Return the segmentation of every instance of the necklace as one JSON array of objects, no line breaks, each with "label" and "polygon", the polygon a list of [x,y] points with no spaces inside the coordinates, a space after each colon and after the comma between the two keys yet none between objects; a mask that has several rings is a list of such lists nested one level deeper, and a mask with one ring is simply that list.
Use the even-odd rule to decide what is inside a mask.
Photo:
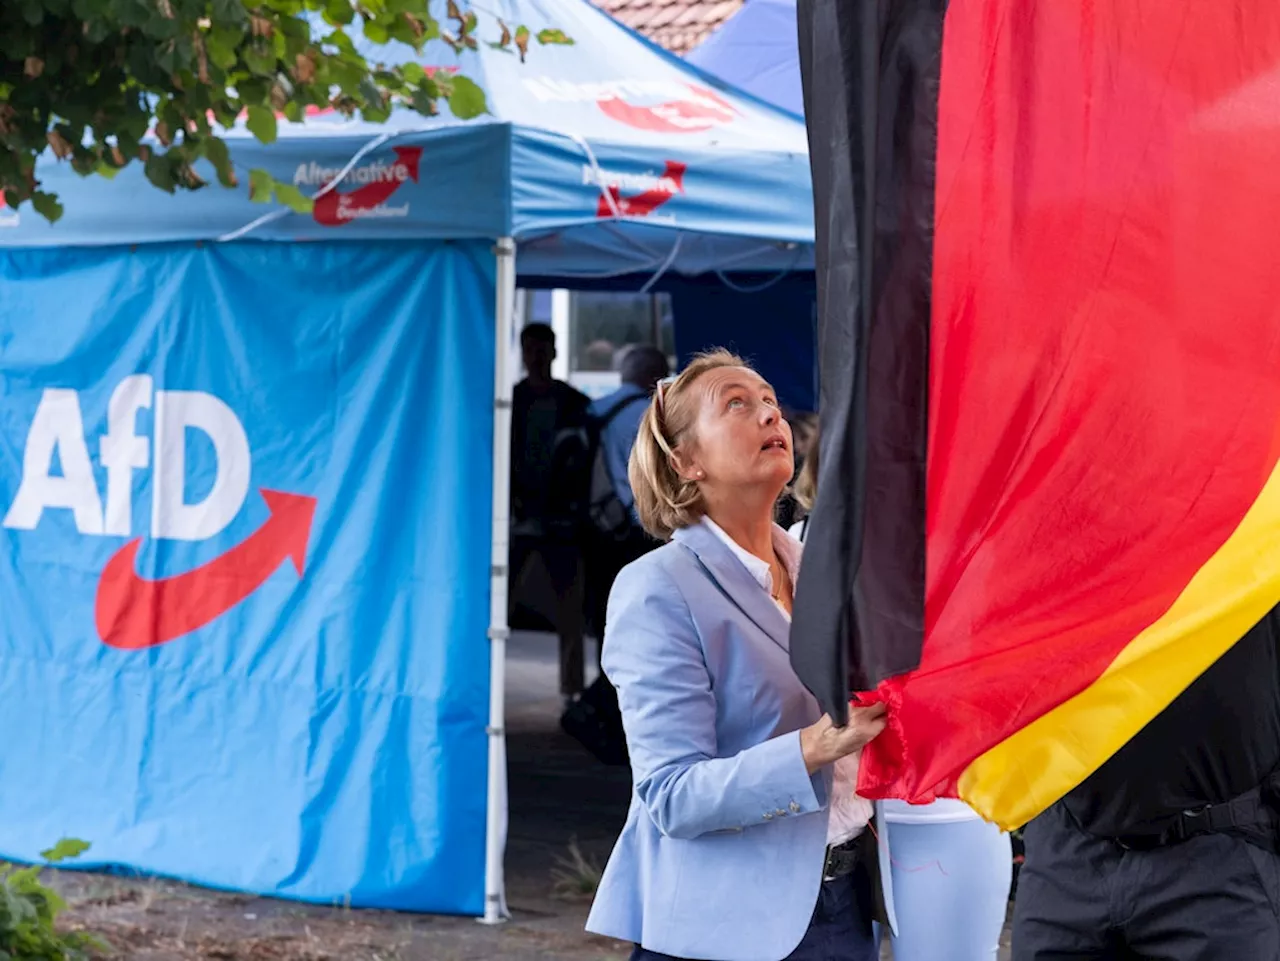
[{"label": "necklace", "polygon": [[779,561],[777,561],[775,556],[775,562],[777,566],[777,575],[773,579],[775,586],[771,593],[772,598],[776,601],[780,600],[783,589],[789,583],[789,576],[784,565]]}]

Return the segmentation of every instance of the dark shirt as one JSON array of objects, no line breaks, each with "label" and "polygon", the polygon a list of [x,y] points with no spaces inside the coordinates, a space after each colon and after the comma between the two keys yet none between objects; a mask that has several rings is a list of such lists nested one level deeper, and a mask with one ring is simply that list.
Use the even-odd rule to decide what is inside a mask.
[{"label": "dark shirt", "polygon": [[1086,831],[1105,837],[1159,833],[1179,812],[1226,801],[1259,785],[1280,764],[1280,614],[1274,609],[1104,765],[1064,799],[1064,803]]},{"label": "dark shirt", "polygon": [[512,515],[515,522],[540,522],[546,519],[555,440],[558,432],[581,427],[585,422],[589,398],[566,383],[555,381],[546,389],[534,389],[526,379],[515,385],[513,394],[511,450],[511,481]]}]

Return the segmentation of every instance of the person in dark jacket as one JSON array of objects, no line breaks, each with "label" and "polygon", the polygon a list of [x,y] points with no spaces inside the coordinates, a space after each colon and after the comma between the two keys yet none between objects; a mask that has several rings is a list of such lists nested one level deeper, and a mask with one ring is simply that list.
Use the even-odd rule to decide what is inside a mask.
[{"label": "person in dark jacket", "polygon": [[558,439],[585,426],[589,399],[573,387],[552,377],[552,365],[556,355],[555,333],[545,324],[531,324],[522,331],[521,344],[526,377],[515,386],[513,394],[511,452],[511,600],[525,599],[555,625],[560,641],[560,692],[567,702],[578,695],[584,687],[583,622],[584,589],[578,523],[571,506],[558,502],[555,479]]}]

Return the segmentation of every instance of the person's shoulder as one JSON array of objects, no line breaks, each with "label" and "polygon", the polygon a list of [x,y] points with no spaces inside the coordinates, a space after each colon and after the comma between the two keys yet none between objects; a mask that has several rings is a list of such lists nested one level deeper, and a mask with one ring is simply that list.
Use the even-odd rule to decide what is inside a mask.
[{"label": "person's shoulder", "polygon": [[687,571],[682,571],[687,552],[674,542],[668,542],[649,551],[624,567],[615,580],[614,590],[638,595],[665,596],[674,599],[682,595],[680,585],[683,579],[687,579]]},{"label": "person's shoulder", "polygon": [[557,380],[554,385],[557,395],[561,402],[569,406],[581,409],[585,411],[591,402],[589,397],[566,382]]},{"label": "person's shoulder", "polygon": [[620,399],[622,392],[622,388],[618,389],[600,397],[590,401],[588,409],[588,413],[592,416],[598,418],[608,411],[612,405]]},{"label": "person's shoulder", "polygon": [[626,566],[616,577],[609,598],[608,630],[612,635],[655,632],[669,636],[667,641],[675,641],[675,635],[690,636],[694,619],[688,591],[697,572],[685,568],[687,552],[676,543],[668,543],[649,552]]}]

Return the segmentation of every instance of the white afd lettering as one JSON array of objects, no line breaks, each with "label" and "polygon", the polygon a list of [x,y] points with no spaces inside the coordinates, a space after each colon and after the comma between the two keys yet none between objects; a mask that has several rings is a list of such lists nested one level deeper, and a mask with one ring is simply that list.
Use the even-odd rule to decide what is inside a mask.
[{"label": "white afd lettering", "polygon": [[[87,445],[78,393],[72,389],[46,388],[27,435],[21,484],[2,524],[8,529],[35,530],[46,509],[71,510],[78,532],[87,535],[132,536],[133,471],[146,469],[152,461],[150,440],[136,433],[138,412],[155,406],[155,441],[151,529],[152,538],[197,541],[219,534],[238,514],[250,489],[251,455],[246,432],[231,408],[212,394],[188,391],[155,391],[149,375],[126,377],[114,390],[108,402],[107,428],[98,445],[100,461],[107,475],[105,511],[100,498]],[[186,503],[186,431],[196,429],[208,437],[214,447],[216,468],[210,491],[197,503]],[[61,465],[61,476],[52,474],[55,453]]]},{"label": "white afd lettering", "polygon": [[135,469],[145,469],[149,463],[149,445],[147,439],[135,435],[136,417],[139,410],[151,408],[153,385],[152,378],[145,375],[134,375],[124,379],[113,392],[108,405],[108,431],[100,443],[100,459],[107,472],[107,500],[103,533],[114,536],[129,536],[132,532],[132,503],[133,495],[132,474]]},{"label": "white afd lettering", "polygon": [[[35,530],[46,508],[70,509],[80,534],[99,535],[103,533],[102,509],[84,436],[83,423],[78,394],[72,389],[46,389],[38,407],[25,445],[22,478],[18,492],[4,520],[5,528]],[[62,476],[51,475],[55,451],[61,463]]]},{"label": "white afd lettering", "polygon": [[[191,541],[207,539],[220,532],[233,520],[243,504],[249,488],[251,457],[247,436],[236,415],[223,401],[207,393],[180,391],[160,391],[156,400],[156,441],[155,490],[152,507],[152,537]],[[188,428],[200,430],[212,441],[215,449],[217,468],[212,488],[203,500],[195,504],[185,504],[185,435]]]}]

